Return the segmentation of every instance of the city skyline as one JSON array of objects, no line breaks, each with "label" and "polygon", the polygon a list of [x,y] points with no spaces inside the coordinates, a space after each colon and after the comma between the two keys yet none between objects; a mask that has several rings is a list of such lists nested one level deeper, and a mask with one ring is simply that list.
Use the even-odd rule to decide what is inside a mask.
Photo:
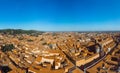
[{"label": "city skyline", "polygon": [[22,29],[31,30],[50,31],[115,31],[120,29],[120,1],[118,0],[78,0],[24,0],[10,0],[12,1],[6,0],[0,0],[0,11],[1,9],[0,16],[0,29],[9,29],[7,28],[14,29]]}]

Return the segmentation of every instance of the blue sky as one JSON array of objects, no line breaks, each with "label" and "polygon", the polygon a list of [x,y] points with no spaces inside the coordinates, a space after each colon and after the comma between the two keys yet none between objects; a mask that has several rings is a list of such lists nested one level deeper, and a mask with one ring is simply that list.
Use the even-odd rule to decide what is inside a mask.
[{"label": "blue sky", "polygon": [[0,0],[0,29],[12,28],[15,29],[27,29],[27,30],[31,29],[45,31],[96,31],[96,30],[100,31],[105,30],[120,30],[120,0]]}]

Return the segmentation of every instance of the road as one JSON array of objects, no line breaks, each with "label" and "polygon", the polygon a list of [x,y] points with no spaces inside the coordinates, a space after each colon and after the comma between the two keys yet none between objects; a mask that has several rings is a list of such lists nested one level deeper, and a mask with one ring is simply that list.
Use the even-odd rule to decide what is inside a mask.
[{"label": "road", "polygon": [[116,44],[108,54],[103,53],[105,54],[103,56],[98,58],[99,59],[96,59],[93,61],[81,67],[78,67],[84,71],[84,69],[86,73],[87,69],[88,69],[99,63],[101,61],[106,58],[106,56],[114,51],[114,50],[118,45],[118,43],[116,43]]},{"label": "road", "polygon": [[[116,44],[108,54],[107,53],[106,55],[104,51],[104,55],[96,59],[89,63],[84,65],[85,66],[78,67],[73,63],[67,54],[63,51],[63,52],[68,58],[72,63],[72,64],[75,66],[68,70],[70,71],[67,73],[72,73],[72,72],[75,68],[76,67],[80,69],[81,70],[82,70],[86,73],[87,69],[88,69],[94,66],[104,59],[105,59],[107,55],[113,52],[114,50],[118,45],[118,43],[116,43]],[[85,70],[86,71],[84,71],[84,70]]]}]

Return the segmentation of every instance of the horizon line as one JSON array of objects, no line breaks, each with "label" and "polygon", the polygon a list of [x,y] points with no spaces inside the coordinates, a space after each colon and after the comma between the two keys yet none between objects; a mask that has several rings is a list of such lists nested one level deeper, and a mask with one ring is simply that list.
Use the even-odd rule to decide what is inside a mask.
[{"label": "horizon line", "polygon": [[76,31],[72,30],[74,31],[70,30],[64,31],[65,30],[61,31],[63,30],[50,31],[41,30],[33,29],[23,29],[11,28],[5,28],[1,29],[0,27],[0,30],[21,30],[32,31],[30,30],[35,31],[42,32],[40,31],[45,32],[120,32],[120,30],[80,30]]}]

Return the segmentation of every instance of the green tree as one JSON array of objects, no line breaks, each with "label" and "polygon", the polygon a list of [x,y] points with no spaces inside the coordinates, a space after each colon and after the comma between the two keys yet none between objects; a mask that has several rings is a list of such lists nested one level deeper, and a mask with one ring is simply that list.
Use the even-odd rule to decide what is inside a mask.
[{"label": "green tree", "polygon": [[7,44],[1,47],[2,52],[5,52],[13,50],[11,49],[15,49],[15,48],[13,44]]}]

